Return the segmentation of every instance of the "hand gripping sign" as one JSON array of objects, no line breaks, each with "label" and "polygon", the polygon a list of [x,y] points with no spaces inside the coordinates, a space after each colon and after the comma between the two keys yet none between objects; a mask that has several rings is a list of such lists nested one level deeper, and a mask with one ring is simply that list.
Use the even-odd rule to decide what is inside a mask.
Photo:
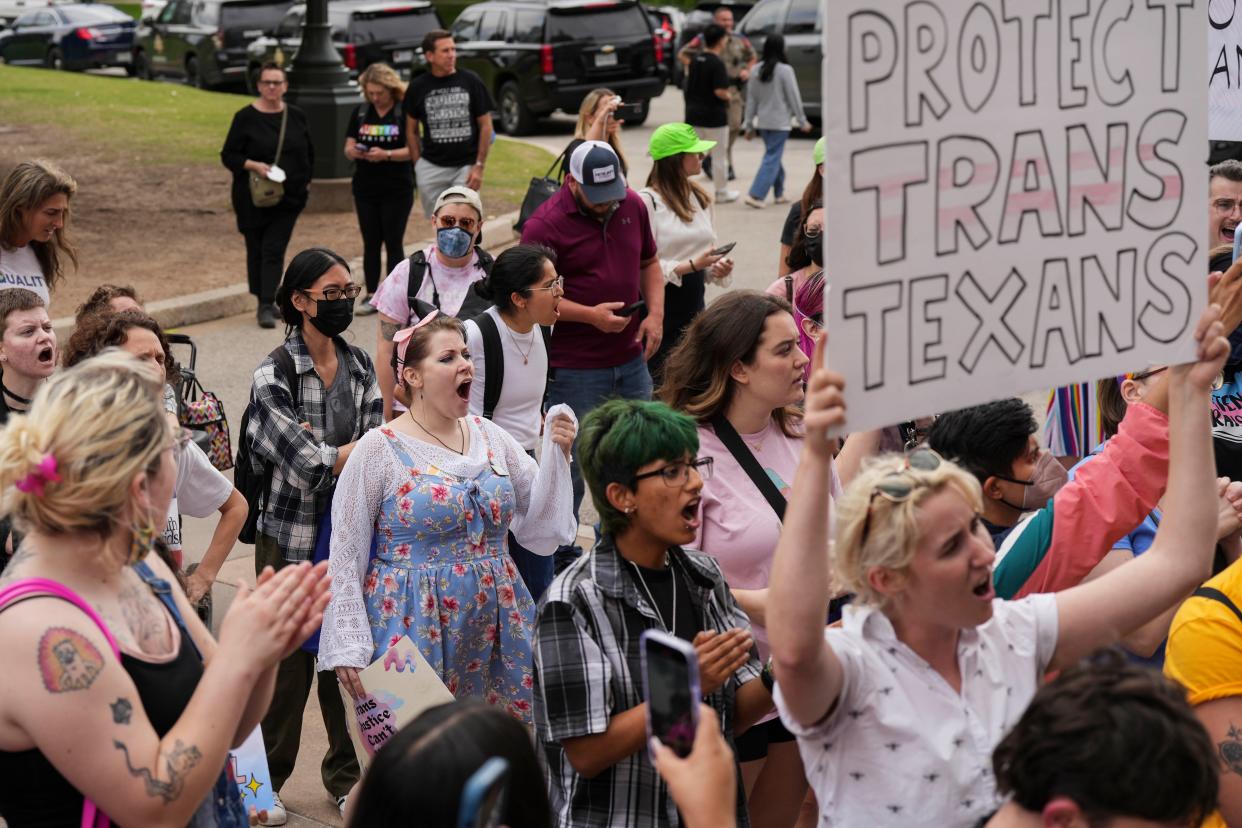
[{"label": "hand gripping sign", "polygon": [[872,427],[1033,390],[1093,379],[1152,363],[1183,361],[1193,356],[1192,325],[1206,300],[1207,96],[1203,83],[1206,0],[834,0],[824,8],[827,275],[831,284],[829,364],[846,376],[851,430]]}]

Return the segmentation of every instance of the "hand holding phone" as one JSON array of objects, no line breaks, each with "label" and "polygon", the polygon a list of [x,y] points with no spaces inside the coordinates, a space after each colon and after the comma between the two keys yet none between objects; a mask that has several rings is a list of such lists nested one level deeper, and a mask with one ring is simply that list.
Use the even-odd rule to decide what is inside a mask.
[{"label": "hand holding phone", "polygon": [[735,242],[731,242],[714,249],[710,253],[711,256],[722,256],[726,255],[734,249],[737,243],[736,240]]},{"label": "hand holding phone", "polygon": [[654,738],[683,758],[691,753],[699,720],[699,699],[702,695],[699,682],[697,652],[689,643],[659,630],[650,629],[643,632],[640,639],[644,688],[647,705],[647,721],[648,743]]},{"label": "hand holding phone", "polygon": [[642,118],[643,102],[631,102],[618,105],[612,116],[618,120],[636,122]]},{"label": "hand holding phone", "polygon": [[614,311],[617,316],[629,317],[646,308],[646,301],[641,299],[636,302]]}]

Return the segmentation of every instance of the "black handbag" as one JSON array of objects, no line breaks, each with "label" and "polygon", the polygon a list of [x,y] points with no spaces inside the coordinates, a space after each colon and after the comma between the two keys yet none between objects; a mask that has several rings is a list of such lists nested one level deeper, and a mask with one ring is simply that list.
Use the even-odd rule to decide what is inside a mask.
[{"label": "black handbag", "polygon": [[562,165],[566,152],[562,152],[555,160],[543,177],[533,177],[531,181],[520,208],[518,220],[514,224],[514,230],[520,233],[524,225],[533,213],[559,190],[563,182],[562,176],[552,177],[553,171]]}]

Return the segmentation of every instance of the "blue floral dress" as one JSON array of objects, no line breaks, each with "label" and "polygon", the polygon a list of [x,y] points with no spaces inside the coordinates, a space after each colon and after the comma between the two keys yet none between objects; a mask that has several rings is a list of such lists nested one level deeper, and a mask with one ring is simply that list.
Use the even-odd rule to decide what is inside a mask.
[{"label": "blue floral dress", "polygon": [[320,670],[340,666],[367,666],[407,633],[454,696],[482,698],[526,723],[531,723],[533,676],[532,639],[536,607],[507,550],[510,526],[520,542],[531,539],[548,552],[575,534],[567,461],[559,450],[543,453],[551,461],[539,466],[503,430],[486,420],[470,417],[471,445],[466,456],[444,451],[384,426],[364,436],[345,465],[334,497],[331,567],[333,597],[325,616],[320,648]]},{"label": "blue floral dress", "polygon": [[409,478],[385,499],[376,529],[376,551],[362,588],[376,652],[383,652],[408,633],[455,697],[483,697],[491,704],[504,706],[517,718],[530,722],[533,681],[531,639],[534,621],[534,602],[508,553],[508,529],[514,514],[514,489],[507,476],[500,476],[489,466],[469,480],[418,464],[410,458],[393,432],[380,429],[408,468]]}]

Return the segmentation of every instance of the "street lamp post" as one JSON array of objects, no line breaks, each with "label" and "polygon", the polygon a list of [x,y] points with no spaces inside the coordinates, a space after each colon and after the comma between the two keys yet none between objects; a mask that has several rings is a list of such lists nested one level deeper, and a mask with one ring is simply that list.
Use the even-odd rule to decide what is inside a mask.
[{"label": "street lamp post", "polygon": [[314,153],[313,179],[340,179],[352,175],[352,163],[345,158],[341,150],[348,121],[360,102],[359,89],[332,43],[328,15],[328,0],[308,0],[300,47],[294,56],[290,67],[288,100],[302,109],[307,116]]}]

